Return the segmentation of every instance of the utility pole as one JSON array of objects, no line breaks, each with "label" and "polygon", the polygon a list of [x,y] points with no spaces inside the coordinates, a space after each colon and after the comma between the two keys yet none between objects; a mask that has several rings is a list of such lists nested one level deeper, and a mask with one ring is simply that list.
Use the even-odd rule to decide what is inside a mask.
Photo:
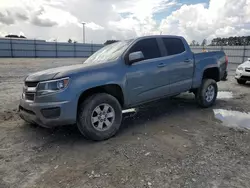
[{"label": "utility pole", "polygon": [[85,43],[85,24],[87,23],[83,22],[82,21],[83,29],[83,43]]}]

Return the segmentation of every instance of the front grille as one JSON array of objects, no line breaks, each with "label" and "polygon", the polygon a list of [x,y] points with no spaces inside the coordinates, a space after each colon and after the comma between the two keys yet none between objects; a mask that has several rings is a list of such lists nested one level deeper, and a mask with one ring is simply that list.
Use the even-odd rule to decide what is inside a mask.
[{"label": "front grille", "polygon": [[30,87],[36,87],[38,84],[38,82],[25,82],[25,86]]},{"label": "front grille", "polygon": [[35,97],[35,91],[37,86],[39,82],[35,82],[25,81],[25,85],[23,89],[23,98],[25,98],[25,99],[30,101],[34,101]]},{"label": "front grille", "polygon": [[34,101],[35,94],[33,93],[25,93],[25,99],[27,100]]},{"label": "front grille", "polygon": [[248,81],[250,81],[250,77],[248,76],[241,76],[240,79]]},{"label": "front grille", "polygon": [[246,73],[247,72],[250,72],[250,68],[245,68]]}]

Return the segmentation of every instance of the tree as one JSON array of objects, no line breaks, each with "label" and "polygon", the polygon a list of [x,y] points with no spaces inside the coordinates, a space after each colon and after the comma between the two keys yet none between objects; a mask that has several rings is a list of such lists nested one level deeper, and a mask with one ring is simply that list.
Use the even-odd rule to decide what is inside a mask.
[{"label": "tree", "polygon": [[72,39],[70,39],[69,38],[68,43],[72,43]]},{"label": "tree", "polygon": [[6,35],[5,38],[27,38],[25,36],[19,35],[21,36],[11,34],[10,35]]},{"label": "tree", "polygon": [[190,45],[191,46],[196,46],[196,41],[194,40],[193,39]]},{"label": "tree", "polygon": [[239,46],[250,45],[250,36],[244,36],[236,37],[236,36],[234,37],[230,36],[232,37],[224,38],[219,38],[221,37],[216,38],[211,41],[211,45],[216,46]]},{"label": "tree", "polygon": [[207,40],[205,38],[202,42],[201,46],[206,46],[207,44]]},{"label": "tree", "polygon": [[107,40],[104,44],[104,45],[108,45],[116,42],[120,42],[117,40]]}]

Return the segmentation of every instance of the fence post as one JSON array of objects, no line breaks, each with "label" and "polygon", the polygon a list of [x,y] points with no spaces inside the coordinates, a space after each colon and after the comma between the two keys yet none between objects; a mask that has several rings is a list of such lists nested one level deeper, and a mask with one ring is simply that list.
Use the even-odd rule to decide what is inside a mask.
[{"label": "fence post", "polygon": [[14,57],[13,53],[13,49],[12,38],[10,38],[10,42],[11,52],[11,57],[13,58]]},{"label": "fence post", "polygon": [[74,47],[74,57],[76,57],[76,42],[73,43]]},{"label": "fence post", "polygon": [[34,46],[35,58],[37,58],[37,51],[36,42],[36,38],[34,41]]},{"label": "fence post", "polygon": [[244,44],[243,51],[242,63],[244,63],[245,57],[246,46]]},{"label": "fence post", "polygon": [[93,53],[93,41],[91,41],[91,56]]},{"label": "fence post", "polygon": [[223,46],[221,46],[221,51],[223,51]]},{"label": "fence post", "polygon": [[56,59],[58,56],[57,43],[57,42],[56,40],[55,44],[56,52]]}]

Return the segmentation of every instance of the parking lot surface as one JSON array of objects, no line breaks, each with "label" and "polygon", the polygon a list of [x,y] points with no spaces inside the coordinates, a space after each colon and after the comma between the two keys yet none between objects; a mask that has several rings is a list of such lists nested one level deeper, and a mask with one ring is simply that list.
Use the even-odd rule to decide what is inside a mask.
[{"label": "parking lot surface", "polygon": [[85,140],[75,126],[66,126],[53,129],[47,129],[25,123],[17,114],[17,106],[22,90],[23,80],[28,73],[59,66],[82,63],[85,59],[0,59],[0,163],[0,187],[21,187],[25,188],[29,187],[92,188],[115,188],[120,187],[133,188],[148,187],[203,188],[250,187],[250,138],[248,129],[250,128],[250,84],[244,85],[238,85],[232,76],[237,65],[230,65],[228,81],[219,83],[219,92],[216,105],[207,109],[202,109],[197,106],[193,94],[185,93],[170,99],[165,99],[151,103],[136,109],[136,113],[125,114],[121,130],[115,137],[103,142],[94,142]]}]

